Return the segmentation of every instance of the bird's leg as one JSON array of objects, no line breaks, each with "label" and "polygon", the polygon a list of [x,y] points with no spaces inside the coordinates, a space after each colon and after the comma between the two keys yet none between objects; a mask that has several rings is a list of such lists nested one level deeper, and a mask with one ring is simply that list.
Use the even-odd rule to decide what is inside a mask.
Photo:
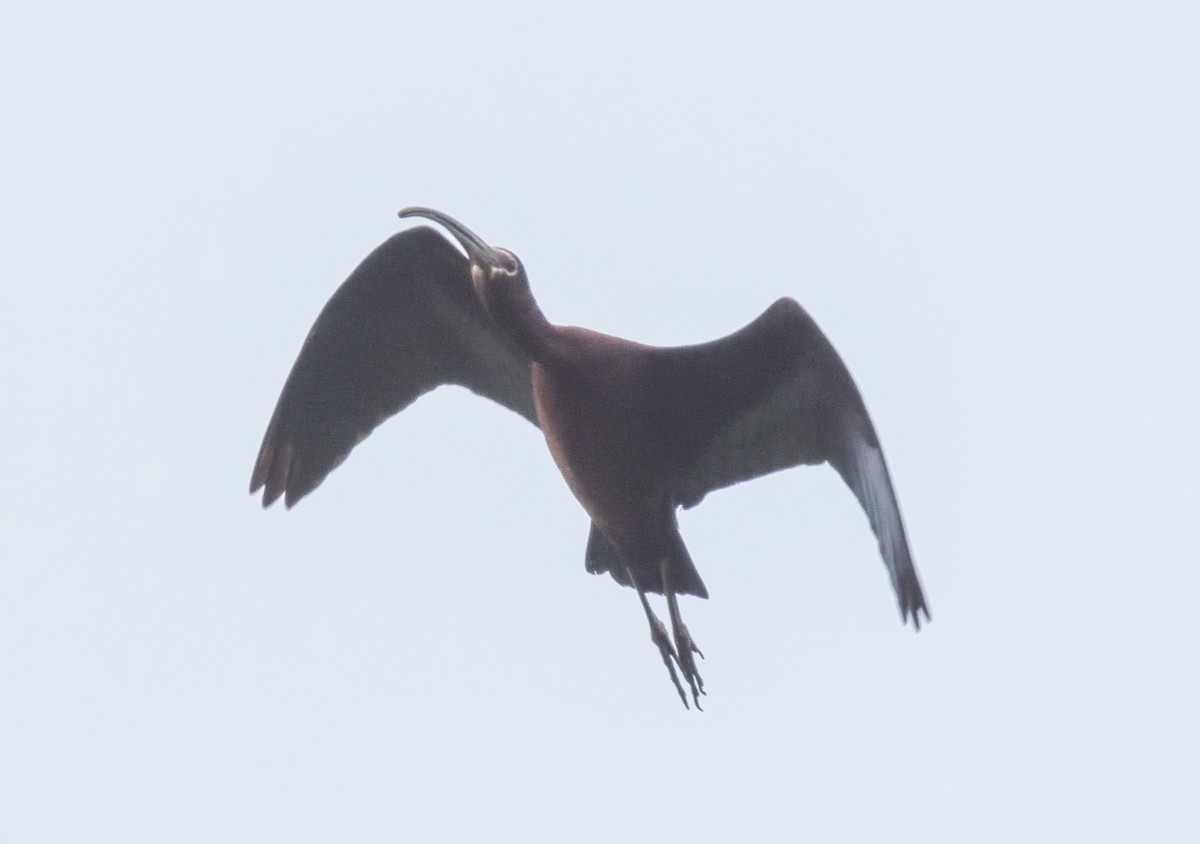
[{"label": "bird's leg", "polygon": [[678,606],[676,594],[671,584],[669,574],[669,563],[665,558],[661,564],[661,569],[664,593],[667,599],[678,664],[689,684],[693,700],[698,710],[701,710],[698,698],[700,694],[706,694],[702,678],[698,672],[692,653],[699,654],[702,659],[703,654],[695,643],[681,617]]},{"label": "bird's leg", "polygon": [[651,638],[658,649],[663,660],[669,672],[671,680],[686,708],[690,708],[686,695],[677,675],[675,665],[679,660],[678,656],[662,622],[653,612],[650,606],[644,590],[637,580],[632,571],[626,569],[636,590],[650,625]]}]

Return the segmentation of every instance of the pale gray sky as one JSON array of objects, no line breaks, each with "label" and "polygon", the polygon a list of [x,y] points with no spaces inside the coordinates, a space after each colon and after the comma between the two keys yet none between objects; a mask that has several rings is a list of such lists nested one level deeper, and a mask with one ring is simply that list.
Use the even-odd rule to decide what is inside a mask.
[{"label": "pale gray sky", "polygon": [[[1196,397],[1200,266],[1200,12],[1194,2],[1041,3],[605,4],[600,7],[465,3],[285,4],[25,3],[0,14],[0,275],[0,344],[8,466],[0,504],[0,835],[5,842],[420,841],[1195,841],[1200,819]],[[882,435],[934,619],[919,635],[902,626],[870,530],[854,499],[828,467],[793,471],[713,495],[681,524],[713,599],[684,601],[683,612],[706,655],[707,712],[684,712],[653,650],[634,592],[583,571],[587,523],[531,425],[461,390],[439,391],[388,423],[294,511],[263,511],[245,492],[253,457],[284,378],[319,307],[363,255],[401,226],[396,209],[431,204],[521,255],[548,317],[658,344],[703,341],[740,327],[782,294],[801,300],[847,359]]]}]

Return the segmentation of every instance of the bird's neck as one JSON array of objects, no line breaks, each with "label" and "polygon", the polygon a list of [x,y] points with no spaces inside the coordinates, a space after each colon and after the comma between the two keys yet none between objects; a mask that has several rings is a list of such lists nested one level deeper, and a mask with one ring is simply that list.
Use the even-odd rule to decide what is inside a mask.
[{"label": "bird's neck", "polygon": [[501,295],[489,297],[487,308],[494,321],[505,331],[531,360],[543,361],[552,356],[556,334],[555,328],[546,318],[530,292],[526,289],[508,289]]}]

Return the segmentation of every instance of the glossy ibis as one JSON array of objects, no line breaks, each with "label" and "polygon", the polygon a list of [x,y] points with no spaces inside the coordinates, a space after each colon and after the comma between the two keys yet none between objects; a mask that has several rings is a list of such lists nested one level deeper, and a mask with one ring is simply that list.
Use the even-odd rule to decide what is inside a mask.
[{"label": "glossy ibis", "polygon": [[[710,343],[674,348],[653,347],[584,329],[550,324],[534,300],[523,265],[511,251],[490,246],[453,218],[429,208],[401,210],[400,217],[423,217],[443,225],[461,245],[466,257],[434,229],[422,226],[396,234],[370,254],[332,296],[308,334],[270,420],[251,478],[251,493],[263,489],[263,507],[283,496],[288,508],[312,491],[375,427],[425,393],[443,384],[460,384],[515,411],[541,427],[554,460],[570,488],[593,520],[585,554],[586,568],[637,590],[655,644],[686,707],[689,701],[678,675],[682,675],[697,706],[704,687],[692,655],[700,652],[681,619],[676,595],[708,595],[679,533],[675,509],[697,505],[709,491],[795,465],[830,462],[858,498],[877,537],[904,620],[929,616],[880,444],[861,397],[844,363],[814,321],[792,298],[781,298],[745,328]],[[670,637],[646,600],[647,591],[665,595],[673,630]]]}]

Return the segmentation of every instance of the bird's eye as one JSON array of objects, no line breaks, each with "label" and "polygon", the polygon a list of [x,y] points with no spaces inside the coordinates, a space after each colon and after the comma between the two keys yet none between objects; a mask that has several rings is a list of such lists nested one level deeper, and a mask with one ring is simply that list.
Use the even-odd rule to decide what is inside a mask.
[{"label": "bird's eye", "polygon": [[516,275],[518,271],[518,265],[515,256],[506,250],[498,249],[496,253],[500,256],[499,266],[507,275]]}]

